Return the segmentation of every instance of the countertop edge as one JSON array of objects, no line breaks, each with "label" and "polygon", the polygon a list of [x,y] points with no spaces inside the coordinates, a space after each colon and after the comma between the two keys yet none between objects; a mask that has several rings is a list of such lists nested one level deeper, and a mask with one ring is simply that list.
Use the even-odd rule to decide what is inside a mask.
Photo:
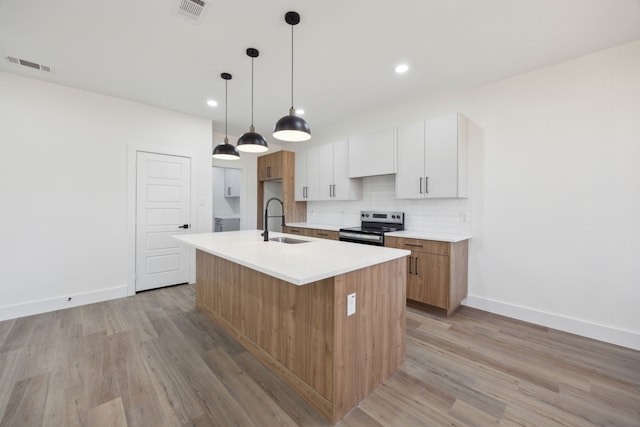
[{"label": "countertop edge", "polygon": [[456,234],[458,233],[450,233],[434,232],[410,230],[385,233],[385,236],[405,238],[411,238],[425,240],[438,241],[451,243],[455,243],[471,239],[473,235],[464,233]]},{"label": "countertop edge", "polygon": [[[317,281],[373,266],[382,263],[405,257],[410,255],[410,251],[402,249],[391,248],[387,248],[387,255],[376,258],[372,261],[368,260],[346,267],[307,277],[300,279],[269,268],[263,265],[255,264],[231,255],[222,251],[193,242],[187,239],[189,235],[174,235],[173,237],[183,243],[199,250],[224,259],[265,274],[282,280],[297,286],[306,285]],[[298,239],[300,236],[277,232],[271,232],[272,237],[284,236]],[[305,236],[305,239],[320,241],[326,241],[325,239],[321,239]],[[358,244],[345,242],[340,242],[340,244]],[[392,256],[390,251],[396,251]]]}]

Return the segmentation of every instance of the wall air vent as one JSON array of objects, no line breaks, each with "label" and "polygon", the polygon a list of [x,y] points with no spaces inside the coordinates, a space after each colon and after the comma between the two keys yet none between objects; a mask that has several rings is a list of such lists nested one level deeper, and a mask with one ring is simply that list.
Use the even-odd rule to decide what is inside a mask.
[{"label": "wall air vent", "polygon": [[47,66],[48,65],[39,64],[34,62],[21,59],[14,57],[8,56],[4,58],[9,62],[13,64],[20,65],[31,68],[47,72],[51,72],[51,67]]},{"label": "wall air vent", "polygon": [[202,0],[178,0],[178,7],[177,11],[179,15],[186,17],[193,21],[197,22],[205,15],[207,3]]}]

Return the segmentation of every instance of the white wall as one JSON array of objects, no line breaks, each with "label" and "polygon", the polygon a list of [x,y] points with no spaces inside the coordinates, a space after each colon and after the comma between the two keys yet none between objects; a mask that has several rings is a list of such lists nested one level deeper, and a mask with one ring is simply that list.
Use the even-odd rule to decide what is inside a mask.
[{"label": "white wall", "polygon": [[127,295],[129,261],[128,210],[128,151],[131,146],[192,153],[196,174],[195,193],[201,201],[192,214],[193,231],[209,231],[211,226],[211,132],[209,121],[170,111],[0,72],[0,119],[2,123],[0,141],[0,187],[2,235],[0,241],[0,319],[12,317],[105,299]]},{"label": "white wall", "polygon": [[316,143],[337,140],[354,133],[454,111],[461,111],[475,123],[470,135],[470,194],[473,238],[470,242],[469,297],[466,304],[579,334],[640,349],[640,142],[640,40],[443,99],[421,99],[338,124],[329,132],[316,138]]}]

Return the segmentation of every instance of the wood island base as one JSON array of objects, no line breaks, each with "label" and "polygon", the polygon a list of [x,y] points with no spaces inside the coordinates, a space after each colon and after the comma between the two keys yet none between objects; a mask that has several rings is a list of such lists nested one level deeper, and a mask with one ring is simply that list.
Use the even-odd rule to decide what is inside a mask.
[{"label": "wood island base", "polygon": [[[252,354],[333,423],[337,422],[398,368],[405,356],[405,337],[406,259],[400,258],[307,284],[298,286],[197,249],[196,258],[196,304]],[[347,295],[356,293],[356,313],[347,317]]]}]

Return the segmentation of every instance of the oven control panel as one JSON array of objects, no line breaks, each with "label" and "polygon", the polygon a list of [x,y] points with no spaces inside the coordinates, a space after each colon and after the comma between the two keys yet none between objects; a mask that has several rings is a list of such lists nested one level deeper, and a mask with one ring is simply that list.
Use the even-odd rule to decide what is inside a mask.
[{"label": "oven control panel", "polygon": [[361,221],[368,222],[376,222],[391,223],[404,224],[404,212],[394,212],[372,211],[361,211]]}]

